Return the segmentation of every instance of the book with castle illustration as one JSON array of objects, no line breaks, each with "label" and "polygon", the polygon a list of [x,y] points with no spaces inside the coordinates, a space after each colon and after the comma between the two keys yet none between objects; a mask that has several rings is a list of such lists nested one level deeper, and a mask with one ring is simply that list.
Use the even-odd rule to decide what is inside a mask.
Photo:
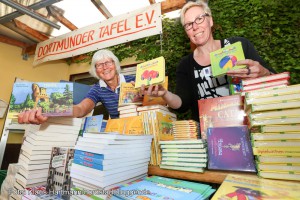
[{"label": "book with castle illustration", "polygon": [[15,82],[13,86],[12,96],[10,101],[8,117],[11,118],[15,118],[20,113],[26,110],[35,109],[41,107],[44,116],[72,116],[73,109],[73,83],[67,82]]},{"label": "book with castle illustration", "polygon": [[139,88],[143,85],[147,86],[151,85],[160,84],[164,83],[165,79],[165,60],[162,56],[157,58],[138,64],[137,66],[136,73],[136,77],[135,88]]},{"label": "book with castle illustration", "polygon": [[227,71],[235,69],[246,68],[246,65],[241,65],[237,66],[236,63],[237,61],[244,60],[245,58],[241,42],[237,42],[230,45],[228,45],[216,51],[210,53],[211,65],[212,73],[214,77],[225,75]]}]

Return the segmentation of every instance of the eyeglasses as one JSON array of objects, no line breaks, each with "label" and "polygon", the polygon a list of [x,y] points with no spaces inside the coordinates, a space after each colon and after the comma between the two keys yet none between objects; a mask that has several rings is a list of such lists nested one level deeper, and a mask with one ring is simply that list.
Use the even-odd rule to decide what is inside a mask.
[{"label": "eyeglasses", "polygon": [[190,22],[183,25],[185,26],[183,26],[185,29],[187,31],[193,28],[194,23],[196,23],[198,25],[204,22],[206,16],[210,16],[208,15],[210,14],[206,13],[202,15],[201,15],[196,18],[195,19],[193,22]]},{"label": "eyeglasses", "polygon": [[96,63],[95,66],[96,69],[101,69],[105,66],[104,65],[107,67],[109,67],[113,65],[114,61],[112,59],[111,61],[107,61],[103,63]]}]

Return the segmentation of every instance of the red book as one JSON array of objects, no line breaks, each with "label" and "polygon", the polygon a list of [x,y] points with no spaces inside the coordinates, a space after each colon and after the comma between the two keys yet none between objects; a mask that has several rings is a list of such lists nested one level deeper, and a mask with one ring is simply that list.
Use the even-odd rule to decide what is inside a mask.
[{"label": "red book", "polygon": [[207,128],[210,127],[234,126],[243,125],[247,124],[246,114],[244,110],[244,97],[240,95],[233,95],[229,96],[221,97],[205,99],[198,100],[198,105],[200,122],[201,138],[206,140],[206,136]]}]

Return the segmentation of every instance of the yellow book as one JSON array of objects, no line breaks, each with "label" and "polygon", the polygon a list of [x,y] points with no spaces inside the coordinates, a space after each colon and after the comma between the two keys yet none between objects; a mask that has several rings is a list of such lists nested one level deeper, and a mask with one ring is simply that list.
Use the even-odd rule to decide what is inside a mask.
[{"label": "yellow book", "polygon": [[122,118],[114,119],[108,119],[107,124],[105,130],[105,132],[117,132],[121,134],[134,135],[140,134],[143,135],[144,133],[143,125],[142,120],[142,116],[135,116],[131,117]]},{"label": "yellow book", "polygon": [[224,199],[222,200],[251,199],[300,199],[300,183],[275,180],[262,179],[254,175],[237,175],[229,174],[225,179],[212,198],[212,200],[217,200]]},{"label": "yellow book", "polygon": [[295,164],[289,163],[275,163],[277,164],[271,163],[266,163],[256,162],[256,167],[258,171],[291,171],[295,172],[300,173],[300,164],[294,163]]},{"label": "yellow book", "polygon": [[300,148],[298,147],[268,147],[262,146],[264,147],[253,147],[253,153],[254,155],[275,156],[300,156]]},{"label": "yellow book", "polygon": [[141,105],[143,100],[143,99],[139,94],[139,90],[134,87],[131,83],[122,83],[120,87],[119,101],[118,105],[119,107],[127,105]]},{"label": "yellow book", "polygon": [[140,88],[143,84],[146,86],[157,84],[161,84],[164,83],[165,79],[165,61],[164,57],[158,57],[158,58],[145,62],[141,63],[137,65],[136,73],[136,77],[135,88]]},{"label": "yellow book", "polygon": [[[283,172],[275,171],[259,171],[258,174],[259,177],[272,179],[276,179],[289,180],[300,181],[300,174],[299,172],[287,171],[286,172],[282,171]],[[287,198],[287,197],[284,192],[285,197],[284,199],[300,199],[299,194],[298,197],[292,198]],[[283,199],[282,197],[280,198],[280,197],[277,199]],[[274,181],[276,180],[271,180]],[[296,182],[295,184],[297,184]]]},{"label": "yellow book", "polygon": [[[154,97],[147,95],[145,95],[143,99],[142,105],[144,106],[155,105],[161,105],[166,106],[167,104],[165,100],[161,97]],[[166,76],[165,79],[164,83],[161,85],[166,89],[168,89],[168,76]]]}]

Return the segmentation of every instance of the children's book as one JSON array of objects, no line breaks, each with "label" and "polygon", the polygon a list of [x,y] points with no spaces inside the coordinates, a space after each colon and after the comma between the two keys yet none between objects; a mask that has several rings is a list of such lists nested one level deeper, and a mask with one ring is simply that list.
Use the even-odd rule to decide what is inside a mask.
[{"label": "children's book", "polygon": [[233,95],[221,97],[205,99],[198,100],[198,104],[200,123],[201,135],[202,139],[206,139],[206,134],[208,126],[209,127],[235,126],[241,125],[245,125],[247,120],[246,114],[244,110],[244,97],[237,94],[238,95]]},{"label": "children's book", "polygon": [[228,45],[216,51],[210,53],[211,67],[212,71],[212,75],[215,77],[223,75],[225,75],[227,71],[237,69],[246,68],[246,65],[244,65],[236,66],[236,62],[242,60],[246,59],[245,58],[241,42],[237,42],[230,45]]},{"label": "children's book", "polygon": [[20,113],[26,110],[35,109],[41,107],[44,116],[72,116],[73,112],[73,83],[63,82],[14,82],[13,89],[9,109],[8,118],[15,118]]},{"label": "children's book", "polygon": [[[142,105],[144,106],[155,105],[161,105],[166,106],[167,104],[165,100],[161,97],[154,97],[147,95],[145,95],[143,99]],[[161,85],[166,89],[168,89],[168,76],[166,76],[165,79],[164,83]]]},{"label": "children's book", "polygon": [[158,57],[158,58],[148,61],[141,63],[137,65],[136,73],[136,77],[135,88],[140,88],[143,84],[146,86],[157,84],[161,84],[164,83],[165,79],[165,61],[164,57]]},{"label": "children's book", "polygon": [[119,101],[118,105],[119,107],[127,105],[135,104],[136,105],[141,105],[143,100],[143,97],[139,95],[139,90],[134,87],[131,83],[122,83],[120,87]]},{"label": "children's book", "polygon": [[262,179],[256,176],[244,175],[237,175],[229,174],[225,179],[212,198],[212,200],[227,199],[300,199],[300,194],[299,192],[300,188],[300,183],[275,180]]},{"label": "children's book", "polygon": [[106,129],[105,127],[105,132],[116,132],[122,134],[132,135],[139,134],[144,134],[143,124],[142,121],[142,117],[140,116],[129,116],[131,117],[127,117],[115,119],[109,119],[107,122]]},{"label": "children's book", "polygon": [[83,131],[83,133],[88,132],[101,132],[102,128],[103,130],[102,123],[103,119],[103,115],[96,115],[94,116],[90,116],[86,117],[84,124]]},{"label": "children's book", "polygon": [[231,127],[216,127],[208,128],[207,136],[208,154],[209,159],[208,164],[208,169],[223,170],[240,171],[255,172],[254,158],[251,145],[249,132],[247,126],[233,126]]}]

